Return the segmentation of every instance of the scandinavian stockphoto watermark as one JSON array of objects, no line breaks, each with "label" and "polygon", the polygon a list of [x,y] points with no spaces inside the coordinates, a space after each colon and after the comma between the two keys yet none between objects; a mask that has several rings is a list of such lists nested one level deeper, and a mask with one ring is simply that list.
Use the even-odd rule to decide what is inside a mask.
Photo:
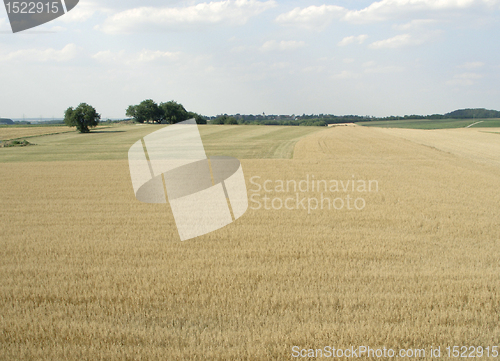
[{"label": "scandinavian stockphoto watermark", "polygon": [[248,207],[248,198],[242,166],[238,159],[224,156],[207,157],[195,119],[190,119],[161,129],[146,136],[131,147],[128,154],[131,179],[137,200],[146,203],[166,203],[168,199],[180,237],[182,241],[206,234],[226,226],[243,215]]},{"label": "scandinavian stockphoto watermark", "polygon": [[423,347],[419,348],[404,348],[398,349],[382,347],[374,348],[367,346],[351,346],[346,348],[331,346],[326,346],[319,348],[307,348],[296,346],[292,346],[292,358],[312,358],[316,359],[325,358],[335,358],[339,359],[360,358],[364,359],[368,358],[375,359],[381,358],[385,359],[390,358],[415,358],[419,359],[428,358],[432,359],[447,358],[499,358],[499,346],[464,346],[466,345],[458,346],[432,346],[428,348]]},{"label": "scandinavian stockphoto watermark", "polygon": [[51,21],[65,14],[73,9],[78,4],[79,0],[56,0],[20,1],[4,0],[4,3],[13,33],[15,33],[30,29]]},{"label": "scandinavian stockphoto watermark", "polygon": [[349,179],[344,180],[330,179],[318,179],[314,174],[306,174],[304,178],[299,180],[291,179],[279,179],[275,180],[267,179],[263,179],[259,176],[254,176],[249,179],[252,186],[249,190],[251,194],[250,196],[251,210],[307,210],[308,215],[317,210],[355,210],[360,211],[366,208],[366,203],[365,194],[379,191],[379,184],[377,180],[370,180],[356,179],[354,175]]}]

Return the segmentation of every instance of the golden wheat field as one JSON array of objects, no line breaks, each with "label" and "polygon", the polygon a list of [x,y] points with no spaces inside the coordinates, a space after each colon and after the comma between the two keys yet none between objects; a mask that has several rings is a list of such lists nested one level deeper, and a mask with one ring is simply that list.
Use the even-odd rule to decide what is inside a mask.
[{"label": "golden wheat field", "polygon": [[465,128],[435,130],[431,131],[414,129],[395,129],[379,128],[382,132],[404,138],[416,143],[424,145],[465,158],[482,163],[500,166],[500,133],[499,129],[495,128],[490,129],[486,128]]},{"label": "golden wheat field", "polygon": [[[431,347],[441,347],[442,359],[446,359],[446,346],[500,347],[500,168],[497,154],[484,154],[484,149],[498,150],[500,134],[485,137],[472,128],[458,132],[460,139],[451,152],[453,131],[411,131],[358,127],[333,127],[304,136],[296,143],[292,159],[241,159],[250,201],[248,211],[232,224],[201,237],[181,242],[168,204],[142,204],[135,199],[126,159],[0,163],[1,198],[0,203],[1,266],[0,271],[0,360],[295,360],[293,349],[319,349],[328,346],[345,349],[364,345],[376,349],[425,349],[428,360]],[[303,188],[293,189],[294,182]]]}]

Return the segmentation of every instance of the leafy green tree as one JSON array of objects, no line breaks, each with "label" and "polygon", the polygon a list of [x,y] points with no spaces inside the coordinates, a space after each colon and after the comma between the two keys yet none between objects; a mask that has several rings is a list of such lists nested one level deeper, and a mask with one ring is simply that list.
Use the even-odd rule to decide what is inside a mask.
[{"label": "leafy green tree", "polygon": [[73,127],[74,126],[82,133],[88,133],[90,132],[89,128],[95,127],[99,124],[101,115],[97,113],[95,108],[85,103],[81,103],[79,106],[74,109],[70,107],[65,111],[65,115],[64,122],[67,126]]},{"label": "leafy green tree", "polygon": [[472,109],[468,108],[469,109],[460,109],[444,115],[447,118],[468,119],[481,118],[485,119],[486,118],[500,118],[500,111],[490,110],[483,108]]},{"label": "leafy green tree", "polygon": [[148,122],[159,123],[163,120],[164,116],[162,109],[158,105],[157,103],[150,99],[142,101],[139,105],[133,105],[129,106],[126,112],[126,116],[133,117],[135,121],[141,123]]},{"label": "leafy green tree", "polygon": [[216,117],[213,121],[212,119],[211,124],[238,124],[238,121],[233,117],[226,114]]},{"label": "leafy green tree", "polygon": [[225,121],[227,116],[225,115],[221,115],[210,121],[211,124],[222,125],[220,124],[225,124]]},{"label": "leafy green tree", "polygon": [[137,119],[137,105],[131,105],[127,108],[126,112],[126,116],[129,117],[133,118],[137,121],[140,122]]},{"label": "leafy green tree", "polygon": [[126,116],[134,118],[135,122],[143,123],[152,121],[154,123],[159,123],[164,121],[171,124],[177,123],[189,119],[194,118],[197,124],[206,124],[207,122],[204,117],[196,113],[186,111],[183,105],[175,101],[163,102],[158,105],[152,99],[142,101],[139,105],[130,105],[126,111]]},{"label": "leafy green tree", "polygon": [[188,113],[182,104],[178,103],[174,101],[170,101],[165,103],[163,102],[159,105],[163,113],[163,119],[167,121],[168,123],[172,124],[180,122],[189,119]]},{"label": "leafy green tree", "polygon": [[225,120],[225,124],[233,125],[237,125],[238,123],[238,122],[234,117],[230,116]]},{"label": "leafy green tree", "polygon": [[207,124],[207,120],[202,116],[199,114],[192,112],[188,112],[188,114],[187,120],[188,119],[194,118],[197,124]]}]

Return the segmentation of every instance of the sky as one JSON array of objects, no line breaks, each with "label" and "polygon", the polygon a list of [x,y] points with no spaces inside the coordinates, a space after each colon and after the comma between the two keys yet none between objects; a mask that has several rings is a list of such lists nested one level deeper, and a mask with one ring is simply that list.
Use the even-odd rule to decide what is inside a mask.
[{"label": "sky", "polygon": [[85,102],[95,107],[103,118],[125,118],[126,107],[150,98],[159,103],[174,100],[184,105],[187,110],[210,116],[221,114],[349,114],[379,116],[444,113],[463,108],[484,108],[500,110],[500,0],[391,0],[283,1],[232,0],[211,2],[155,0],[81,0],[74,9],[56,20],[24,32],[12,34],[5,8],[0,9],[0,118],[61,118],[67,108]]}]

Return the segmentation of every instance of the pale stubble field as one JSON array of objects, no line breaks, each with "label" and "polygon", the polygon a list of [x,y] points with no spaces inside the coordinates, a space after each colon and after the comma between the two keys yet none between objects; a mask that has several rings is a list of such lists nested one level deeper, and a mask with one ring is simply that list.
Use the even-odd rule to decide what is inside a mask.
[{"label": "pale stubble field", "polygon": [[[314,133],[296,143],[293,159],[241,159],[250,196],[258,192],[249,179],[258,176],[261,180],[304,180],[307,175],[326,180],[378,180],[378,192],[352,194],[366,199],[364,210],[282,210],[249,209],[243,217],[221,230],[181,243],[168,205],[141,204],[134,199],[126,160],[65,161],[1,163],[0,174],[2,185],[0,233],[1,237],[0,360],[35,359],[251,360],[292,359],[292,345],[308,348],[366,346],[374,348],[427,348],[434,346],[494,346],[500,343],[500,191],[500,167],[492,163],[482,163],[373,128],[337,127]],[[295,197],[295,193],[266,192],[269,197]],[[219,154],[232,155],[230,147],[217,147]],[[320,197],[320,193],[309,191],[305,197]]]}]

